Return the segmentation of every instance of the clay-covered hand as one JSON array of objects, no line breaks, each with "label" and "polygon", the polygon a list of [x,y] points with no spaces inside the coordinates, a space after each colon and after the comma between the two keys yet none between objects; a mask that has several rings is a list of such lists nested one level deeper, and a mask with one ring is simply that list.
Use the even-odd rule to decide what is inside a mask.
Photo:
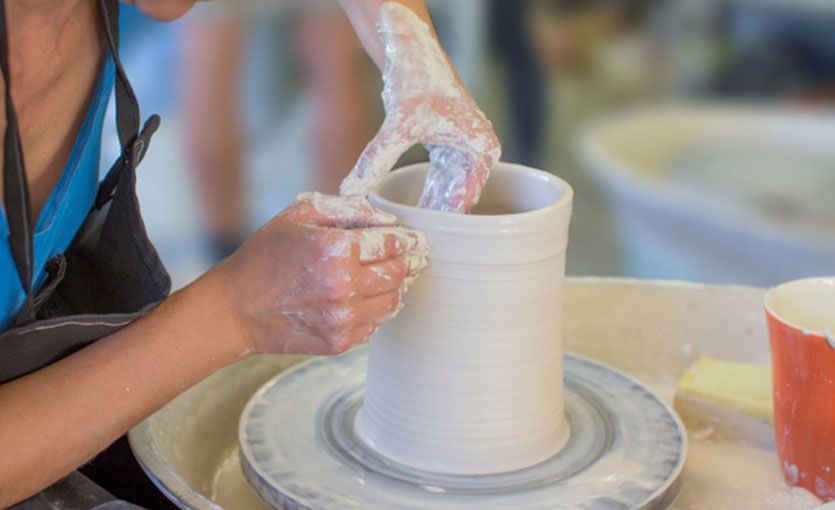
[{"label": "clay-covered hand", "polygon": [[416,143],[423,143],[429,151],[430,167],[419,206],[446,211],[467,212],[477,202],[490,171],[500,157],[500,145],[489,121],[457,78],[437,40],[431,32],[429,26],[403,5],[393,2],[382,5],[378,31],[385,47],[384,84],[383,98],[386,118],[379,132],[366,148],[353,169],[341,186],[341,194],[347,196],[364,196],[375,188],[406,150]]},{"label": "clay-covered hand", "polygon": [[258,231],[236,252],[214,270],[221,279],[227,300],[247,349],[261,353],[329,354],[340,353],[363,341],[398,311],[408,285],[426,265],[428,246],[423,234],[395,225],[395,216],[374,209],[363,197],[336,197],[307,192]]}]

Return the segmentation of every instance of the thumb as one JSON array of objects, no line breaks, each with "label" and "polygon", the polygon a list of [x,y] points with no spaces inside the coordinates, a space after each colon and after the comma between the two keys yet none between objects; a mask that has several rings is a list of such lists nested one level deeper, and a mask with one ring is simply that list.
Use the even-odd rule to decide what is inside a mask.
[{"label": "thumb", "polygon": [[352,197],[330,196],[314,192],[307,192],[299,195],[296,202],[281,213],[285,216],[299,223],[323,227],[347,229],[393,226],[397,220],[395,216],[389,213],[375,209],[364,197]]},{"label": "thumb", "polygon": [[339,193],[344,196],[365,196],[376,188],[385,176],[393,167],[399,158],[414,142],[401,135],[395,127],[387,128],[385,124],[374,138],[367,146],[351,171],[341,184]]}]

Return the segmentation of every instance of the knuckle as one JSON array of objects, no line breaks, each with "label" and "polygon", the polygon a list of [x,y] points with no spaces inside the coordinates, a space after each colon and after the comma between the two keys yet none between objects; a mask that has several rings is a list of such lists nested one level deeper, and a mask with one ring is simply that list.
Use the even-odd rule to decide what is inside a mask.
[{"label": "knuckle", "polygon": [[341,333],[343,334],[332,335],[328,342],[328,346],[330,354],[341,354],[347,351],[353,345],[351,341],[350,335],[346,333]]},{"label": "knuckle", "polygon": [[404,257],[399,257],[395,263],[392,267],[391,275],[393,283],[400,285],[405,279],[407,272],[407,265]]},{"label": "knuckle", "polygon": [[337,250],[341,244],[336,236],[331,235],[327,232],[318,232],[312,236],[312,241],[315,247],[320,253],[331,252]]},{"label": "knuckle", "polygon": [[332,333],[332,335],[338,335],[349,329],[353,322],[353,314],[351,310],[344,308],[335,308],[324,311],[323,322],[326,329]]},{"label": "knuckle", "polygon": [[313,214],[315,210],[312,204],[306,199],[300,199],[300,200],[292,204],[281,213],[288,215],[292,217],[304,217]]},{"label": "knuckle", "polygon": [[353,239],[343,232],[336,230],[327,230],[315,236],[313,241],[315,249],[321,260],[327,260],[345,258],[349,257]]},{"label": "knuckle", "polygon": [[346,282],[339,279],[334,279],[324,284],[323,293],[326,300],[330,302],[339,302],[344,301],[350,298],[352,294],[352,287]]},{"label": "knuckle", "polygon": [[402,292],[391,292],[392,296],[390,297],[389,310],[393,310],[397,309],[400,305],[402,300]]}]

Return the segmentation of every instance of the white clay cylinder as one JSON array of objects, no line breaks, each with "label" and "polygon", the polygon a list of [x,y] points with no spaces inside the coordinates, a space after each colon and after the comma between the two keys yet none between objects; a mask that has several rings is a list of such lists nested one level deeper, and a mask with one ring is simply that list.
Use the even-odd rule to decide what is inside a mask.
[{"label": "white clay cylinder", "polygon": [[467,475],[498,473],[525,468],[548,459],[562,448],[569,435],[563,403],[561,320],[561,292],[573,192],[567,183],[547,173],[522,166],[500,163],[493,171],[477,208],[467,215],[415,208],[429,165],[414,165],[391,173],[370,200],[377,207],[397,215],[401,224],[425,232],[432,246],[428,266],[406,295],[404,309],[371,339],[364,402],[355,422],[360,438],[383,456],[409,466],[439,473]]}]

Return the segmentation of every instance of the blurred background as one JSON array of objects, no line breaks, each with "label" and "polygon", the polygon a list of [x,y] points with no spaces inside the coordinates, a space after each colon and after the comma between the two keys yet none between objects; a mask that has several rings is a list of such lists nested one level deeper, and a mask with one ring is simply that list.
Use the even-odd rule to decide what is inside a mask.
[{"label": "blurred background", "polygon": [[[460,75],[492,121],[503,143],[503,160],[542,168],[570,181],[576,192],[567,271],[571,275],[612,275],[766,286],[801,276],[835,273],[835,0],[427,0],[440,37]],[[219,0],[201,5],[175,24],[155,23],[128,6],[123,7],[122,57],[145,114],[160,113],[164,121],[139,172],[139,194],[148,230],[178,287],[188,283],[230,252],[251,233],[307,189],[334,193],[382,120],[381,80],[335,0]],[[112,136],[102,157],[105,169],[119,151],[114,129],[105,129]],[[406,154],[400,163],[425,160],[419,147]]]}]

